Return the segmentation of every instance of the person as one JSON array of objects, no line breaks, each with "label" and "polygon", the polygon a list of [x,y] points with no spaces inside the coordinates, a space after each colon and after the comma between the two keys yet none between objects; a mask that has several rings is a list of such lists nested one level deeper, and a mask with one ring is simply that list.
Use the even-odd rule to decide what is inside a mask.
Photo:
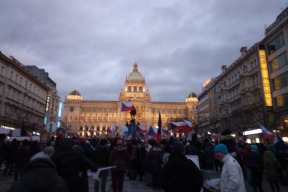
[{"label": "person", "polygon": [[227,148],[229,153],[233,156],[232,157],[236,158],[237,154],[236,153],[236,143],[234,138],[231,134],[231,130],[227,129],[225,129],[225,130],[221,132],[221,138],[220,143],[225,144]]},{"label": "person", "polygon": [[274,185],[276,188],[277,192],[281,191],[280,190],[278,182],[279,180],[279,170],[281,170],[281,166],[279,162],[276,158],[272,151],[265,151],[264,154],[264,167],[267,172],[266,171],[267,180],[269,181],[271,190],[272,191],[274,192],[275,190]]},{"label": "person", "polygon": [[59,146],[57,143],[58,149],[56,147],[56,152],[52,158],[57,167],[57,171],[60,176],[63,177],[69,191],[70,192],[88,192],[88,185],[87,168],[89,168],[94,172],[98,170],[93,165],[92,167],[88,158],[80,151],[81,147],[77,149],[73,149],[74,143],[73,139],[63,138],[59,140]]},{"label": "person", "polygon": [[164,165],[161,177],[161,186],[164,190],[166,192],[179,192],[177,191],[186,192],[197,192],[201,191],[203,184],[203,176],[201,172],[194,162],[189,159],[187,159],[184,153],[184,147],[180,142],[176,141],[173,145],[171,154],[170,154],[168,162]]},{"label": "person", "polygon": [[64,181],[57,173],[56,167],[52,160],[50,159],[54,152],[54,148],[52,146],[48,146],[42,151],[37,153],[31,157],[30,161],[24,169],[21,176],[20,180],[19,180],[12,184],[12,185],[8,192],[28,192],[32,191],[51,192],[59,192],[57,191],[65,192],[69,192]]},{"label": "person", "polygon": [[124,148],[123,145],[123,141],[120,139],[117,140],[117,144],[112,150],[109,159],[109,161],[112,166],[116,166],[114,169],[113,167],[111,171],[112,177],[112,186],[113,192],[122,192],[123,188],[123,185],[125,176],[125,172],[127,168],[127,166],[129,162],[129,153],[125,146]]},{"label": "person", "polygon": [[249,170],[252,177],[252,185],[254,192],[257,192],[257,189],[261,192],[263,191],[262,184],[263,167],[263,161],[262,157],[258,151],[258,147],[255,145],[251,145],[251,149],[249,153],[248,151],[247,162],[247,166]]},{"label": "person", "polygon": [[[107,145],[105,145],[109,142],[105,139],[101,139],[99,142],[99,145],[94,152],[93,162],[95,163],[97,167],[105,167],[109,166],[109,159],[110,151]],[[106,191],[105,188],[109,170],[107,169],[108,170],[103,170],[100,172],[101,182],[101,192],[105,192]],[[97,192],[99,191],[99,187],[100,181],[96,179],[94,185],[94,191]]]},{"label": "person", "polygon": [[245,147],[244,145],[240,145],[240,150],[239,148],[236,152],[237,154],[236,159],[240,165],[241,166],[245,181],[247,178],[247,158],[248,152]]},{"label": "person", "polygon": [[220,160],[223,164],[220,182],[220,187],[221,191],[242,192],[246,192],[246,190],[243,176],[241,167],[240,166],[236,159],[233,158],[228,152],[226,145],[219,143],[221,144],[216,145],[214,149],[215,154],[216,158]]}]

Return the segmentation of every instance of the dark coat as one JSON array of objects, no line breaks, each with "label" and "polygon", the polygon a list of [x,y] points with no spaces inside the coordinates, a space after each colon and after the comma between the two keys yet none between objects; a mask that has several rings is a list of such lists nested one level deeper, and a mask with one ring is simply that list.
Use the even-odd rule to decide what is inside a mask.
[{"label": "dark coat", "polygon": [[203,178],[202,174],[194,162],[188,159],[182,154],[174,154],[172,153],[169,158],[169,159],[168,163],[164,166],[163,171],[161,177],[161,185],[165,192],[197,192],[201,191],[201,189],[203,185]]},{"label": "dark coat", "polygon": [[49,159],[41,158],[39,159],[34,160],[27,165],[23,171],[20,180],[14,183],[13,184],[9,191],[10,192],[58,192],[61,186],[62,192],[67,192],[68,190],[64,181],[61,177],[58,176],[55,164]]},{"label": "dark coat", "polygon": [[75,192],[84,191],[82,192],[88,191],[88,186],[86,186],[85,182],[87,179],[87,168],[85,164],[85,157],[81,152],[77,150],[72,148],[72,146],[62,146],[61,148],[52,158],[56,165],[58,174],[64,179],[68,188],[69,192]]},{"label": "dark coat", "polygon": [[109,148],[104,145],[100,145],[99,148],[98,146],[94,152],[94,160],[93,160],[96,165],[96,166],[100,167],[104,167],[109,166],[109,158],[110,152]]},{"label": "dark coat", "polygon": [[109,161],[112,166],[116,166],[116,168],[113,168],[112,171],[126,171],[128,163],[129,163],[129,154],[128,150],[124,147],[117,146],[115,147],[114,147],[110,154]]}]

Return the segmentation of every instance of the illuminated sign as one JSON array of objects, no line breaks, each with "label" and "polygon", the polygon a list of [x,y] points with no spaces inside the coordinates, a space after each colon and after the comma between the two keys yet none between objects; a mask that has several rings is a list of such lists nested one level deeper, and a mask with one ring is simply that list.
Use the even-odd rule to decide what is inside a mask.
[{"label": "illuminated sign", "polygon": [[210,77],[203,85],[203,87],[206,87],[211,81]]},{"label": "illuminated sign", "polygon": [[49,109],[49,105],[50,99],[50,94],[48,92],[46,103],[46,113]]},{"label": "illuminated sign", "polygon": [[272,100],[270,86],[268,71],[267,65],[266,58],[265,50],[259,49],[259,53],[261,68],[262,76],[262,80],[263,84],[264,94],[266,105],[268,110],[272,109]]}]

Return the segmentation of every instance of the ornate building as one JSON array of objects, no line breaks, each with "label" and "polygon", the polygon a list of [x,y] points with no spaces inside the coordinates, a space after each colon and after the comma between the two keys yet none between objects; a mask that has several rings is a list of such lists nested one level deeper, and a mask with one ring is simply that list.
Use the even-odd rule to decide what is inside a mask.
[{"label": "ornate building", "polygon": [[34,74],[20,62],[12,56],[8,57],[0,52],[0,126],[5,128],[14,129],[20,128],[23,136],[25,134],[25,130],[30,131],[41,132],[43,129],[43,122],[45,114],[46,103],[47,93],[49,91],[49,87],[38,77]]},{"label": "ornate building", "polygon": [[120,91],[119,101],[106,101],[84,100],[78,90],[72,90],[67,97],[64,103],[63,120],[63,125],[69,134],[76,133],[83,136],[84,135],[85,127],[88,128],[93,127],[94,130],[101,131],[107,131],[108,126],[112,127],[114,123],[115,123],[121,126],[131,121],[131,116],[129,112],[121,112],[122,102],[132,102],[136,109],[135,123],[145,126],[147,131],[151,124],[152,126],[157,127],[159,115],[161,112],[162,126],[168,128],[171,121],[175,121],[183,118],[187,119],[193,123],[198,119],[196,117],[197,95],[193,92],[187,96],[186,102],[152,102],[149,91],[146,87],[144,76],[139,72],[137,63],[135,63],[133,67],[133,71],[126,77],[125,88]]}]

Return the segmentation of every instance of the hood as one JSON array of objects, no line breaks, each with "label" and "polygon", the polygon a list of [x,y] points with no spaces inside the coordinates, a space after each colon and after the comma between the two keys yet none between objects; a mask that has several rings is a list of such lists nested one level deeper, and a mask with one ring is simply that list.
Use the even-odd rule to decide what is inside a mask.
[{"label": "hood", "polygon": [[264,156],[265,159],[270,159],[275,158],[275,154],[274,156],[273,152],[269,151],[265,151],[263,156]]}]

